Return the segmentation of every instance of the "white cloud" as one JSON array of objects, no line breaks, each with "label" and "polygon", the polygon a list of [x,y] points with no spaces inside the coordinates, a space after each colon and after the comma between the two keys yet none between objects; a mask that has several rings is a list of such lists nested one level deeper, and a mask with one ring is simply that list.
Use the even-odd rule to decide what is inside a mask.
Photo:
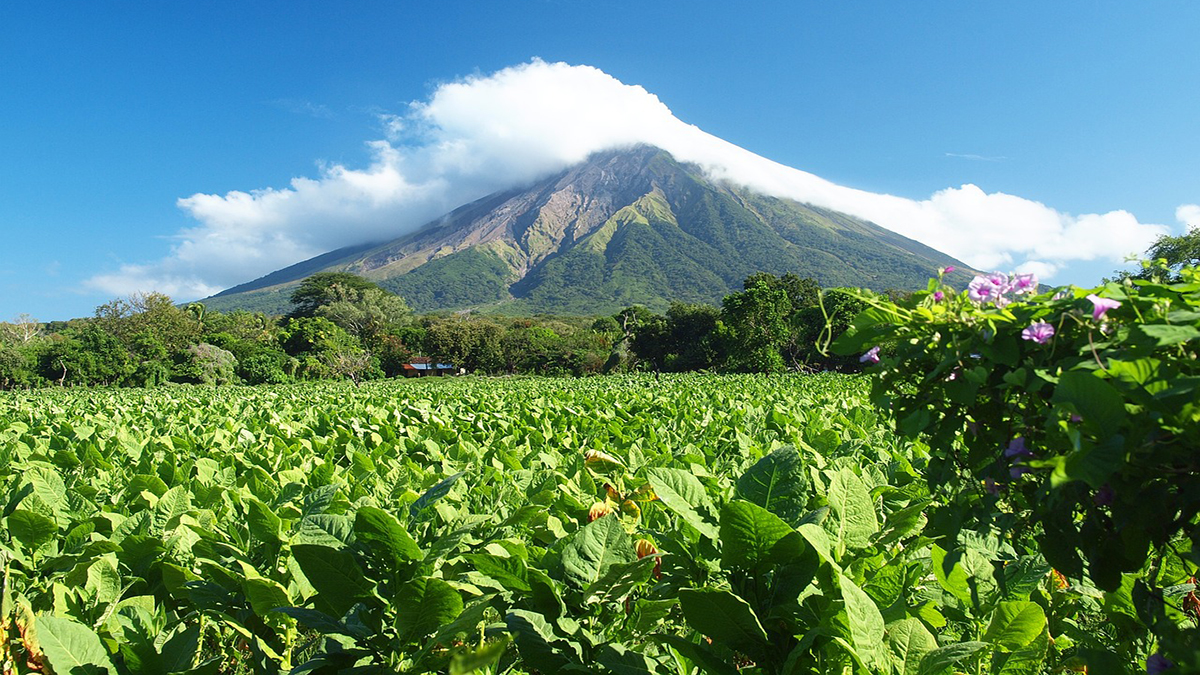
[{"label": "white cloud", "polygon": [[1039,261],[1027,261],[1015,267],[1014,271],[1018,274],[1027,274],[1032,273],[1040,280],[1051,278],[1058,272],[1058,267],[1052,264]]},{"label": "white cloud", "polygon": [[[197,220],[197,226],[179,233],[170,255],[157,262],[135,265],[89,279],[88,286],[113,293],[158,290],[184,298],[202,296],[338,247],[397,237],[460,205],[494,191],[526,183],[580,161],[596,151],[642,143],[658,145],[682,160],[699,164],[712,175],[770,194],[820,205],[867,219],[959,258],[974,267],[1037,270],[1046,278],[1075,261],[1099,260],[1118,261],[1142,250],[1168,227],[1140,223],[1128,211],[1073,215],[1010,194],[986,192],[972,184],[944,189],[921,201],[844,187],[756,155],[678,120],[658,98],[639,86],[626,85],[594,67],[537,61],[440,85],[427,101],[413,103],[405,115],[378,114],[386,140],[370,141],[371,162],[363,169],[328,164],[316,178],[294,178],[288,187],[230,192],[224,195],[198,194],[179,200],[179,206]],[[1200,205],[1180,206],[1179,220],[1200,221]]]},{"label": "white cloud", "polygon": [[1177,220],[1188,228],[1200,228],[1200,204],[1186,204],[1178,207],[1176,211],[1176,216]]}]

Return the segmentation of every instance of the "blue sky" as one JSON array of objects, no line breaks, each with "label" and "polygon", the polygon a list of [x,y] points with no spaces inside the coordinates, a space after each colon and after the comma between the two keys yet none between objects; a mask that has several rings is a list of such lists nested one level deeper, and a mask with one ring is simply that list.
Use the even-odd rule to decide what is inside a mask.
[{"label": "blue sky", "polygon": [[[468,97],[462,109],[414,118],[409,103],[440,101],[446,85],[474,76],[476,84],[535,59],[597,69],[611,78],[612,99],[634,93],[619,84],[641,86],[681,121],[758,155],[850,188],[908,198],[951,216],[930,195],[972,183],[982,195],[1009,194],[1068,215],[1130,212],[1144,240],[1154,223],[1182,233],[1180,206],[1200,203],[1200,138],[1194,121],[1200,108],[1200,2],[914,3],[527,1],[494,2],[72,3],[58,6],[11,0],[0,5],[0,226],[5,244],[0,266],[0,321],[25,311],[44,321],[86,315],[118,292],[184,275],[191,281],[166,285],[179,296],[254,278],[291,256],[308,254],[335,239],[305,233],[339,217],[330,200],[278,211],[266,208],[253,190],[289,190],[295,177],[313,179],[314,200],[333,194],[346,176],[384,177],[411,147],[430,155],[432,144],[460,137],[417,127],[459,119],[474,142],[489,124],[486,98]],[[1086,247],[1124,225],[1112,218],[1104,230],[1071,229],[1036,250],[1012,253],[1012,264],[1047,260],[1055,283],[1091,284],[1113,267],[1111,246],[1076,259],[1063,251],[1075,240]],[[275,256],[237,258],[223,266],[196,260],[222,248],[189,247],[241,226],[234,217],[297,218],[244,244],[276,248]],[[495,178],[463,169],[444,176],[470,185],[423,198],[422,207],[351,213],[345,238],[380,232],[382,219],[417,218],[439,202],[491,186]],[[534,101],[557,82],[582,82],[596,75],[570,69],[553,78],[515,84]],[[564,160],[566,154],[495,165],[514,176]],[[232,211],[230,191],[250,193],[256,210]],[[199,193],[220,213],[177,203]],[[403,117],[404,133],[388,134],[391,115]],[[991,208],[1004,200],[979,198],[969,208]],[[560,90],[590,105],[588,91]]]}]

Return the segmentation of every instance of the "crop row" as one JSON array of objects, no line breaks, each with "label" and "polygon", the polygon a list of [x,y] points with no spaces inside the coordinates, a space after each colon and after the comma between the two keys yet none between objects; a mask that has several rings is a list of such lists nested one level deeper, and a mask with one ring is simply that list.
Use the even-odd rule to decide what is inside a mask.
[{"label": "crop row", "polygon": [[1123,673],[1117,627],[1098,620],[1104,595],[1085,584],[1061,582],[1022,532],[962,529],[937,508],[940,494],[923,477],[927,448],[897,438],[867,401],[866,382],[849,376],[688,376],[575,379],[478,379],[305,386],[14,393],[0,398],[0,478],[3,482],[4,631],[6,672],[214,673],[218,672],[681,673],[1031,673],[1053,671],[1102,653]]}]

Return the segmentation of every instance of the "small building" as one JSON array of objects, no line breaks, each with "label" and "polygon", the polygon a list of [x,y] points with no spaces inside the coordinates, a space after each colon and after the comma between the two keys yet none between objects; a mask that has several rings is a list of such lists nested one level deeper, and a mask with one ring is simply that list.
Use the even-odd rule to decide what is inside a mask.
[{"label": "small building", "polygon": [[459,374],[459,369],[452,364],[437,363],[432,359],[428,357],[415,357],[408,363],[404,364],[403,371],[405,377],[447,376]]}]

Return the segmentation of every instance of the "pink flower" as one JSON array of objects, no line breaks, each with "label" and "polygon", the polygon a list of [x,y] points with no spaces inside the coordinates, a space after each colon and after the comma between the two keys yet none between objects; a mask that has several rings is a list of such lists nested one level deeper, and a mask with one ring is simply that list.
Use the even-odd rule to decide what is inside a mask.
[{"label": "pink flower", "polygon": [[975,302],[983,302],[994,301],[1001,296],[1003,292],[1002,288],[993,283],[990,278],[980,276],[976,276],[968,285],[968,297]]},{"label": "pink flower", "polygon": [[1102,298],[1095,294],[1090,294],[1086,297],[1094,304],[1093,318],[1098,321],[1102,319],[1108,310],[1120,307],[1122,303],[1112,299]]},{"label": "pink flower", "polygon": [[954,271],[955,271],[956,267],[954,266],[947,266],[944,270],[943,274],[948,274]]},{"label": "pink flower", "polygon": [[1055,330],[1052,324],[1044,322],[1035,322],[1021,332],[1022,338],[1026,340],[1031,340],[1038,344],[1044,344],[1050,340],[1055,334]]},{"label": "pink flower", "polygon": [[1036,290],[1038,286],[1038,281],[1035,275],[1031,274],[1020,274],[1013,277],[1011,288],[1014,293],[1019,294],[1033,294]]},{"label": "pink flower", "polygon": [[876,364],[880,362],[880,358],[878,354],[880,350],[880,346],[875,346],[870,349],[860,357],[860,362],[863,363]]},{"label": "pink flower", "polygon": [[945,295],[943,291],[939,290],[934,293],[933,296],[935,302],[940,302],[944,299]]}]

